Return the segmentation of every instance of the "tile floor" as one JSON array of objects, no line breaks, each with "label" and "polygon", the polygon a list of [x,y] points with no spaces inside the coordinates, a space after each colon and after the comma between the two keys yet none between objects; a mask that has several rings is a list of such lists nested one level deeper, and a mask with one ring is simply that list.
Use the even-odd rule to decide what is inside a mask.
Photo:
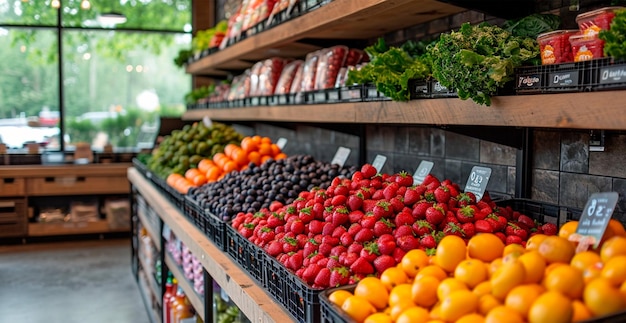
[{"label": "tile floor", "polygon": [[103,240],[44,243],[33,243],[21,245],[0,246],[0,322],[57,323],[148,323],[149,321],[137,284],[133,276],[130,263],[130,243],[128,239]]}]

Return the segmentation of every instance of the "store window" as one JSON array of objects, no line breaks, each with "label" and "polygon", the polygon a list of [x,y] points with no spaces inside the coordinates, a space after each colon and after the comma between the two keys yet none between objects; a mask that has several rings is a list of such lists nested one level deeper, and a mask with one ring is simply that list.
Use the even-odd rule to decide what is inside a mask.
[{"label": "store window", "polygon": [[[191,89],[191,77],[172,63],[179,50],[190,47],[191,35],[191,0],[150,0],[140,1],[118,0],[58,0],[44,1],[0,0],[0,76],[0,142],[17,151],[31,141],[37,143],[45,150],[72,150],[77,142],[88,142],[96,152],[110,143],[118,152],[150,147],[158,129],[159,116],[180,116],[184,110],[184,95]],[[115,18],[107,20],[102,17]]]}]

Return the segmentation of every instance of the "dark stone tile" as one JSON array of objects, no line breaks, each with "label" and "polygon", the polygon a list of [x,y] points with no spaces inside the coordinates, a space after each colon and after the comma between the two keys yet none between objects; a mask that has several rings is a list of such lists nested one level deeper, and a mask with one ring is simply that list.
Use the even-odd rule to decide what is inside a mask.
[{"label": "dark stone tile", "polygon": [[328,142],[339,146],[343,146],[358,147],[359,145],[359,137],[354,135],[344,133],[335,131],[334,131],[330,133],[330,141]]},{"label": "dark stone tile", "polygon": [[486,189],[491,192],[495,192],[503,194],[507,193],[508,186],[509,168],[508,166],[486,165],[486,166],[491,168],[492,170],[491,176],[488,184]]},{"label": "dark stone tile", "polygon": [[426,34],[427,30],[426,29],[426,24],[421,24],[407,28],[406,33],[413,39],[417,40],[422,38],[427,35]]},{"label": "dark stone tile", "polygon": [[394,155],[392,168],[394,172],[399,172],[403,170],[412,174],[417,168],[421,160],[418,159],[415,155],[407,154],[396,153],[392,155]]},{"label": "dark stone tile", "polygon": [[[445,168],[443,177],[438,177],[440,180],[449,179],[454,182],[459,184],[463,188],[465,184],[467,177],[463,175],[462,170],[462,162],[457,160],[446,159],[444,163]],[[433,170],[438,169],[437,164],[434,165]]]},{"label": "dark stone tile", "polygon": [[322,143],[329,143],[330,139],[331,131],[315,127],[300,125],[296,127],[296,129],[298,140],[303,142]]},{"label": "dark stone tile", "polygon": [[511,195],[509,196],[514,196],[516,192],[516,167],[508,167],[507,184],[507,189],[506,194]]},{"label": "dark stone tile", "polygon": [[445,147],[445,155],[447,159],[458,159],[467,161],[478,162],[479,160],[479,146],[480,140],[475,138],[454,133],[449,131],[445,133],[446,138]]},{"label": "dark stone tile", "polygon": [[254,128],[238,124],[233,124],[232,127],[239,133],[245,136],[251,136],[255,134],[256,134],[256,132]]},{"label": "dark stone tile", "polygon": [[487,141],[481,140],[480,143],[480,162],[482,163],[502,165],[515,166],[516,164],[516,157],[517,149],[515,148],[499,144]]},{"label": "dark stone tile", "polygon": [[560,181],[559,204],[565,206],[579,208],[583,208],[591,193],[611,191],[612,187],[612,178],[606,177],[568,173],[563,172],[560,176]]},{"label": "dark stone tile", "polygon": [[[441,158],[437,158],[427,157],[422,160],[425,160],[430,161],[434,163],[433,167],[431,170],[431,174],[441,180],[448,178],[446,175],[447,168],[448,166],[445,160]],[[417,165],[419,166],[419,162],[423,161],[420,159]],[[416,169],[413,169],[414,173]],[[454,168],[453,164],[451,167]]]},{"label": "dark stone tile", "polygon": [[621,216],[620,220],[626,220],[626,219],[623,218],[626,217],[626,180],[623,179],[613,178],[612,183],[612,191],[619,193],[619,199],[617,204],[616,209],[617,212],[622,213]]},{"label": "dark stone tile", "polygon": [[373,163],[373,162],[377,155],[382,155],[386,157],[387,157],[387,159],[383,167],[382,172],[383,173],[387,173],[391,174],[394,173],[394,169],[393,169],[395,161],[394,154],[387,152],[383,151],[379,151],[369,150],[368,149],[366,159],[367,163]]},{"label": "dark stone tile", "polygon": [[437,19],[434,20],[429,22],[428,25],[428,33],[431,34],[439,33],[447,31],[450,29],[450,21],[449,17],[446,17]]},{"label": "dark stone tile", "polygon": [[446,152],[446,132],[443,130],[435,128],[431,128],[430,139],[430,155],[436,157],[444,157]]},{"label": "dark stone tile", "polygon": [[589,148],[588,144],[589,140],[589,135],[585,133],[569,132],[562,134],[561,147],[561,165],[560,170],[566,172],[587,173],[589,169]]},{"label": "dark stone tile", "polygon": [[560,150],[560,132],[537,130],[534,133],[533,147],[534,145],[533,156],[533,167],[538,169],[559,170]]},{"label": "dark stone tile", "polygon": [[427,156],[431,154],[430,145],[431,137],[431,132],[429,128],[417,127],[411,127],[407,128],[408,142],[408,153],[415,154],[421,156]]},{"label": "dark stone tile", "polygon": [[555,204],[559,204],[559,172],[555,171],[537,169],[532,172],[532,178],[531,199]]},{"label": "dark stone tile", "polygon": [[456,29],[460,27],[463,23],[471,21],[471,17],[473,14],[473,12],[468,10],[457,14],[453,15],[450,20],[450,26],[448,26],[452,29]]},{"label": "dark stone tile", "polygon": [[394,151],[398,153],[406,153],[408,152],[409,144],[409,138],[408,127],[397,127],[395,132],[394,141]]},{"label": "dark stone tile", "polygon": [[626,178],[626,163],[624,163],[624,156],[626,156],[626,135],[607,135],[605,138],[605,152],[589,152],[589,174],[615,177]]},{"label": "dark stone tile", "polygon": [[366,146],[367,150],[376,150],[390,152],[394,152],[395,134],[395,128],[386,126],[366,126]]}]

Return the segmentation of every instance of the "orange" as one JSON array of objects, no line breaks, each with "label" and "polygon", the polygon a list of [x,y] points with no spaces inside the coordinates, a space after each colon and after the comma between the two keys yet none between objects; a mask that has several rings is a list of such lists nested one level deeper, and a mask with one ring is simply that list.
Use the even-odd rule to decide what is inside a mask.
[{"label": "orange", "polygon": [[415,280],[412,285],[412,299],[415,304],[424,307],[430,307],[434,305],[438,300],[437,292],[440,281],[436,278],[432,276],[424,276],[419,279]]},{"label": "orange", "polygon": [[248,153],[257,149],[258,145],[259,144],[250,137],[244,137],[241,143],[241,147],[244,151]]},{"label": "orange", "polygon": [[409,308],[404,311],[400,314],[395,322],[398,323],[426,323],[430,318],[430,313],[426,309],[419,307],[415,306],[410,308]]},{"label": "orange", "polygon": [[201,172],[206,174],[211,167],[215,165],[214,164],[213,161],[207,158],[203,158],[198,164],[197,167],[200,171]]},{"label": "orange", "polygon": [[440,311],[440,307],[441,303],[439,302],[433,306],[430,311],[430,315],[431,319],[436,320],[438,320],[443,321],[441,320]]},{"label": "orange", "polygon": [[191,181],[194,186],[200,186],[206,183],[207,181],[207,177],[206,179],[205,175],[199,174],[194,177],[193,178]]},{"label": "orange", "polygon": [[171,173],[173,174],[169,174],[166,179],[166,182],[169,186],[174,187],[176,182],[182,178],[184,178],[183,176],[177,173]]},{"label": "orange", "polygon": [[387,305],[387,301],[389,298],[389,293],[385,285],[381,281],[381,280],[375,277],[365,277],[358,282],[355,288],[354,293],[355,296],[360,296],[366,299],[375,307],[380,310],[385,308]]},{"label": "orange", "polygon": [[529,284],[525,285],[521,285],[514,288],[510,291],[506,297],[504,305],[515,310],[524,318],[527,318],[530,308],[534,301],[543,293],[545,289],[539,285],[535,284]]},{"label": "orange", "polygon": [[484,262],[490,262],[497,258],[501,256],[505,247],[503,242],[496,235],[488,233],[483,233],[477,235],[473,237],[469,240],[467,245],[468,255],[471,258],[478,259]]},{"label": "orange", "polygon": [[238,147],[233,151],[232,155],[233,154],[232,158],[239,166],[245,165],[249,163],[248,156],[248,154],[240,148]]},{"label": "orange", "polygon": [[537,234],[535,235],[530,237],[527,241],[526,246],[526,250],[534,250],[538,249],[539,245],[547,236],[548,235],[541,234]]},{"label": "orange", "polygon": [[592,266],[601,261],[601,259],[598,253],[591,251],[585,251],[576,254],[570,262],[571,266],[580,270],[583,271],[591,266]]},{"label": "orange", "polygon": [[206,174],[207,181],[215,181],[221,175],[221,171],[219,167],[215,166],[211,166],[213,167],[209,168]]},{"label": "orange", "polygon": [[615,219],[611,219],[609,222],[609,226],[611,229],[614,235],[619,236],[626,236],[626,230],[621,222]]},{"label": "orange", "polygon": [[231,160],[228,161],[223,164],[223,169],[225,173],[230,173],[230,172],[238,169],[238,167],[237,163]]},{"label": "orange", "polygon": [[599,262],[594,265],[587,268],[583,271],[583,279],[585,283],[585,285],[596,278],[602,277],[601,276],[601,274],[603,266],[601,262]]},{"label": "orange", "polygon": [[401,267],[409,277],[415,277],[417,273],[420,269],[425,267],[429,265],[429,260],[428,256],[425,251],[418,249],[414,249],[407,252],[403,257],[401,261]]},{"label": "orange", "polygon": [[393,321],[389,315],[385,313],[379,312],[380,313],[375,313],[369,316],[365,319],[364,323],[392,323]]},{"label": "orange", "polygon": [[626,256],[615,256],[610,259],[605,263],[603,268],[601,272],[601,276],[607,279],[615,286],[621,286],[624,281],[626,281]]},{"label": "orange", "polygon": [[602,261],[606,263],[609,259],[615,256],[622,255],[626,255],[626,237],[619,236],[615,236],[605,242],[601,247],[600,254]]},{"label": "orange", "polygon": [[346,290],[337,290],[333,292],[328,296],[329,301],[338,306],[341,307],[343,303],[348,297],[352,296],[354,295]]},{"label": "orange", "polygon": [[587,284],[584,290],[583,297],[584,303],[595,316],[600,316],[610,314],[622,310],[626,307],[626,302],[620,291],[606,278],[596,278]]},{"label": "orange", "polygon": [[564,263],[570,263],[571,259],[575,253],[575,249],[574,244],[566,239],[559,236],[549,236],[542,241],[537,250],[543,256],[547,263],[553,263],[557,262]]},{"label": "orange", "polygon": [[232,144],[227,144],[224,148],[224,154],[232,159],[234,155],[234,153],[237,149],[241,149],[237,145],[230,143]]},{"label": "orange", "polygon": [[278,154],[273,157],[275,161],[276,160],[279,160],[287,158],[287,155],[284,153],[280,153]]},{"label": "orange", "polygon": [[455,323],[480,323],[484,322],[485,318],[481,315],[476,313],[470,313],[472,314],[467,314],[459,318]]},{"label": "orange", "polygon": [[252,151],[248,153],[247,159],[251,162],[257,165],[259,165],[261,160],[261,155],[256,151]]},{"label": "orange", "polygon": [[390,267],[385,270],[380,276],[380,280],[387,289],[389,291],[394,287],[400,284],[408,283],[408,277],[405,272],[401,268],[395,267]]},{"label": "orange", "polygon": [[592,318],[592,314],[588,307],[582,302],[579,300],[575,300],[572,302],[573,312],[572,322],[578,322]]},{"label": "orange", "polygon": [[455,321],[464,315],[475,312],[478,308],[479,302],[479,298],[469,290],[456,290],[447,295],[441,302],[440,312],[441,318],[445,321]]},{"label": "orange", "polygon": [[196,168],[189,168],[185,173],[184,177],[189,180],[194,180],[192,179],[198,175],[201,175],[201,172]]},{"label": "orange", "polygon": [[281,153],[281,149],[275,144],[271,144],[271,155],[274,156],[275,156]]},{"label": "orange", "polygon": [[560,229],[559,228],[558,236],[565,239],[568,239],[570,235],[574,234],[576,231],[578,225],[578,221],[569,221],[562,225]]},{"label": "orange", "polygon": [[420,277],[427,276],[432,276],[438,279],[438,280],[442,280],[448,277],[447,273],[441,268],[439,266],[433,265],[429,265],[419,270],[415,278],[415,279],[419,279]]},{"label": "orange", "polygon": [[529,284],[535,283],[539,283],[542,279],[545,271],[546,265],[545,261],[538,251],[532,250],[521,255],[518,259],[524,267],[526,276],[524,283]]},{"label": "orange", "polygon": [[491,282],[488,280],[482,282],[475,287],[474,288],[472,291],[474,293],[478,296],[480,297],[487,294],[491,294]]},{"label": "orange", "polygon": [[509,255],[518,256],[524,253],[526,249],[522,246],[518,244],[510,244],[506,246],[505,247],[503,251],[502,256],[504,258]]},{"label": "orange", "polygon": [[570,323],[573,316],[573,309],[572,302],[569,298],[558,292],[554,291],[549,291],[544,293],[535,300],[530,308],[528,315],[528,321],[531,323],[545,322],[556,323]]},{"label": "orange", "polygon": [[459,280],[455,278],[447,278],[441,281],[437,289],[437,298],[441,301],[448,295],[453,291],[462,290],[468,290],[467,286]]},{"label": "orange", "polygon": [[523,323],[524,321],[520,314],[514,310],[505,306],[497,306],[490,311],[485,317],[484,323]]},{"label": "orange", "polygon": [[493,295],[500,300],[504,300],[507,294],[515,287],[522,284],[525,280],[525,270],[521,261],[517,260],[502,264],[496,271],[491,278],[492,290]]},{"label": "orange", "polygon": [[475,259],[468,259],[460,262],[456,267],[454,271],[454,277],[467,285],[471,289],[488,278],[488,271],[486,266],[481,260]]},{"label": "orange", "polygon": [[341,307],[343,311],[347,314],[353,319],[358,322],[362,322],[370,315],[376,312],[375,307],[366,299],[362,297],[353,295],[347,298],[343,303]]},{"label": "orange", "polygon": [[399,316],[407,309],[416,306],[410,299],[408,300],[404,300],[392,306],[387,308],[388,310],[389,308],[389,314],[392,320],[392,321],[396,321]]},{"label": "orange", "polygon": [[485,295],[484,295],[479,298],[479,302],[478,313],[483,314],[481,315],[486,315],[489,313],[495,308],[502,305],[502,303],[496,298],[492,295],[491,294],[487,294]]},{"label": "orange", "polygon": [[544,285],[547,290],[559,292],[572,299],[576,299],[581,297],[584,289],[584,279],[581,271],[576,268],[566,265],[556,268],[546,275],[544,281]]},{"label": "orange", "polygon": [[563,266],[567,266],[567,264],[561,263],[554,263],[547,265],[545,270],[544,273],[544,277],[547,276],[550,272],[556,268]]},{"label": "orange", "polygon": [[389,292],[388,296],[388,300],[389,306],[394,306],[394,305],[404,301],[412,301],[412,284],[400,284],[395,287]]},{"label": "orange", "polygon": [[271,144],[272,142],[271,138],[269,137],[262,137],[261,139],[261,143]]},{"label": "orange", "polygon": [[489,264],[488,273],[489,273],[489,277],[492,277],[493,275],[502,264],[503,263],[502,258],[497,258]]},{"label": "orange", "polygon": [[258,147],[258,151],[260,155],[265,156],[273,156],[272,152],[271,145],[267,143],[263,143]]},{"label": "orange", "polygon": [[443,269],[448,273],[453,272],[455,268],[460,262],[466,258],[466,250],[467,250],[465,242],[461,237],[450,235],[446,236],[442,239],[437,247],[435,257],[435,264],[439,265]]}]

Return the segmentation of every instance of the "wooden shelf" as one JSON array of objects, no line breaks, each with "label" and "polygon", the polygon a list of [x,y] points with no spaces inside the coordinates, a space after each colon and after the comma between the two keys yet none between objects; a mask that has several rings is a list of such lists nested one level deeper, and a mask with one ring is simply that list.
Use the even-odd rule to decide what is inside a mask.
[{"label": "wooden shelf", "polygon": [[189,110],[182,115],[184,120],[198,120],[205,116],[217,121],[267,121],[313,123],[411,124],[432,125],[469,125],[585,129],[626,130],[626,117],[623,113],[623,104],[626,100],[626,91],[604,91],[596,92],[530,95],[493,97],[491,106],[480,106],[469,100],[461,100],[457,98],[412,100],[408,102],[397,102],[389,101],[283,106],[224,109]]},{"label": "wooden shelf", "polygon": [[145,272],[143,271],[139,271],[138,278],[139,292],[141,295],[148,313],[149,318],[150,322],[154,323],[161,322],[161,318],[160,315],[154,307],[153,299],[154,295],[148,295],[149,289]]},{"label": "wooden shelf", "polygon": [[183,290],[196,312],[201,317],[204,322],[205,319],[205,310],[204,301],[195,291],[192,285],[186,278],[181,268],[175,263],[170,254],[166,252],[164,261],[168,269],[172,272],[173,276],[177,279],[179,285]]},{"label": "wooden shelf", "polygon": [[28,236],[32,237],[41,236],[57,236],[68,235],[91,234],[101,234],[112,233],[129,232],[129,228],[123,229],[110,229],[107,220],[101,220],[94,222],[76,222],[54,223],[28,223]]},{"label": "wooden shelf", "polygon": [[153,227],[151,222],[148,219],[147,215],[145,214],[145,210],[138,210],[138,212],[137,213],[140,221],[143,225],[151,239],[157,251],[161,251],[161,240],[159,232],[159,229]]},{"label": "wooden shelf", "polygon": [[213,244],[208,238],[183,216],[179,209],[171,203],[146,179],[135,168],[129,168],[128,173],[128,178],[147,202],[157,213],[176,235],[200,261],[207,272],[226,292],[232,300],[251,321],[260,323],[267,322],[288,322],[292,321],[288,313],[271,298],[262,288],[257,285],[249,275],[245,272],[220,249]]},{"label": "wooden shelf", "polygon": [[[162,302],[160,288],[159,288],[155,278],[154,275],[149,275],[147,272],[149,264],[147,264],[146,260],[139,256],[139,261],[143,270],[144,275],[145,275],[148,282],[149,287],[152,293],[155,297],[158,304],[161,305]],[[153,266],[150,270],[153,271],[155,270]]]},{"label": "wooden shelf", "polygon": [[[417,2],[413,0],[336,0],[319,8],[287,22],[267,30],[216,53],[201,59],[187,66],[187,73],[199,75],[224,75],[223,70],[241,70],[253,65],[256,61],[274,56],[291,57],[302,57],[316,48],[309,45],[297,42],[306,39],[370,39],[397,30],[466,10],[459,7],[433,0],[424,0]],[[374,16],[376,21],[371,21]]]},{"label": "wooden shelf", "polygon": [[0,178],[33,177],[77,176],[125,176],[126,170],[133,165],[130,163],[117,163],[113,164],[98,164],[76,165],[10,165],[0,167]]}]

